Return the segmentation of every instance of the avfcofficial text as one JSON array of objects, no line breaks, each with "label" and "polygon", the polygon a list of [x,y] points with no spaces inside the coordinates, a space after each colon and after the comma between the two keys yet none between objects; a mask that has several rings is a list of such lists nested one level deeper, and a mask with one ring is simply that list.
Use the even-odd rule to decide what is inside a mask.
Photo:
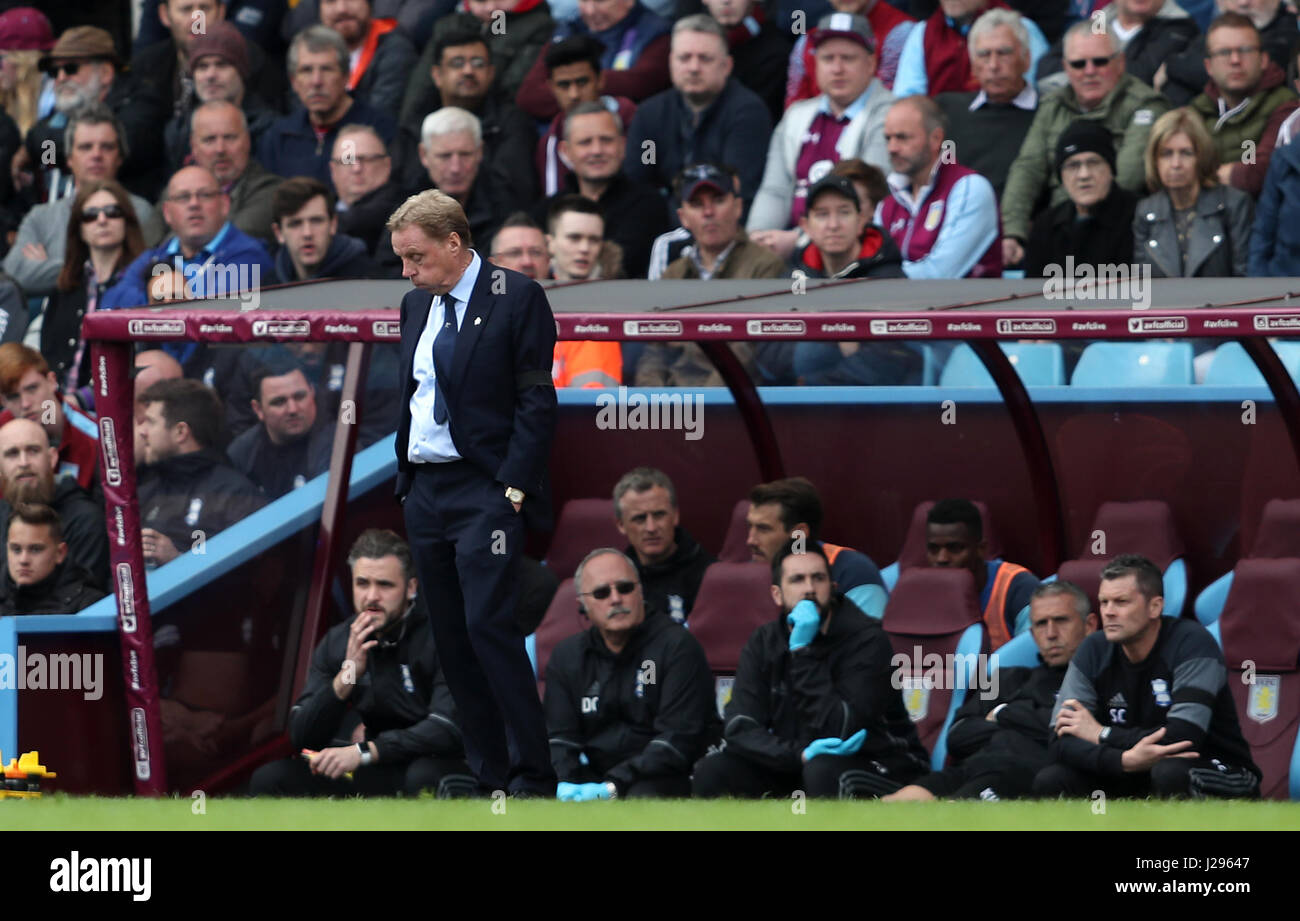
[{"label": "avfcofficial text", "polygon": [[617,396],[607,391],[599,394],[596,400],[597,409],[596,428],[603,430],[683,430],[685,440],[700,440],[703,434],[703,409],[704,395],[699,393],[634,393],[629,395],[627,386],[619,386]]},{"label": "avfcofficial text", "polygon": [[1109,264],[1077,263],[1071,254],[1066,257],[1064,267],[1054,263],[1045,266],[1044,297],[1048,299],[1105,300],[1129,302],[1136,310],[1150,308],[1152,272],[1150,264]]},{"label": "avfcofficial text", "polygon": [[910,680],[921,679],[925,687],[932,689],[959,690],[979,690],[982,700],[993,700],[999,695],[999,684],[997,655],[950,653],[943,655],[936,653],[925,654],[920,646],[914,646],[912,655],[897,652],[891,659],[892,672],[891,683],[895,689],[904,690]]}]

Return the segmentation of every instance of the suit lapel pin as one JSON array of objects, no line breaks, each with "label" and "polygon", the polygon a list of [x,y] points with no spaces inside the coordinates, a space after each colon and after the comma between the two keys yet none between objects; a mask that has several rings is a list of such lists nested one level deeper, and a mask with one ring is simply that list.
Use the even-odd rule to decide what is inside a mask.
[{"label": "suit lapel pin", "polygon": [[475,327],[481,324],[482,318],[480,317],[475,317],[474,323]]}]

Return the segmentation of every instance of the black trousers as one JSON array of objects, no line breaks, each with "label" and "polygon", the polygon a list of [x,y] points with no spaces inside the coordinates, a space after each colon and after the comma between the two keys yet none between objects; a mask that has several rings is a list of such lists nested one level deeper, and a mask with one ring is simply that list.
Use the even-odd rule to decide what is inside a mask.
[{"label": "black trousers", "polygon": [[1034,779],[1033,794],[1040,797],[1087,797],[1099,790],[1112,797],[1133,797],[1250,798],[1258,796],[1258,777],[1245,769],[1222,764],[1216,759],[1205,758],[1191,759],[1166,758],[1156,763],[1149,772],[1125,774],[1119,777],[1090,773],[1058,762],[1041,769]]},{"label": "black trousers", "polygon": [[895,792],[915,777],[915,772],[898,773],[898,769],[866,756],[843,756],[823,755],[804,763],[802,771],[789,773],[772,770],[725,749],[706,756],[696,763],[692,780],[692,795],[702,798],[726,797],[757,798],[768,796],[789,796],[796,790],[803,790],[808,797],[852,799],[876,797]]},{"label": "black trousers", "polygon": [[313,796],[418,796],[422,790],[434,790],[440,798],[469,795],[474,792],[475,781],[463,760],[423,757],[401,764],[377,764],[357,768],[351,780],[345,778],[331,779],[312,773],[304,760],[297,756],[260,766],[250,780],[250,796],[306,797]]},{"label": "black trousers", "polygon": [[524,542],[523,522],[504,495],[504,488],[466,461],[414,465],[412,486],[403,506],[407,533],[428,605],[439,661],[457,706],[469,765],[484,792],[503,790],[555,797],[556,777],[550,761],[547,729],[532,670],[515,617],[519,591],[518,575]]},{"label": "black trousers", "polygon": [[1017,751],[978,751],[958,765],[953,765],[926,775],[915,782],[937,797],[962,799],[977,798],[995,800],[1020,798],[1032,795],[1037,772],[1049,763],[1046,748],[1042,746],[1023,745]]}]

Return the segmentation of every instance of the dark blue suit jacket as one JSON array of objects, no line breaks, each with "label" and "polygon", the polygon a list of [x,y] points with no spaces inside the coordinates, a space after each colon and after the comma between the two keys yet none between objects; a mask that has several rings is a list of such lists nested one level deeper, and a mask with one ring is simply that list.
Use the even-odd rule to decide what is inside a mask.
[{"label": "dark blue suit jacket", "polygon": [[[525,491],[522,513],[529,528],[544,529],[551,527],[549,463],[558,412],[551,372],[557,327],[543,288],[520,273],[493,265],[484,259],[459,332],[450,369],[438,363],[435,370],[447,405],[451,435],[461,456],[499,484],[502,494],[508,485]],[[407,456],[411,422],[409,404],[416,389],[413,368],[415,349],[427,321],[433,295],[417,289],[407,293],[401,303],[401,372],[405,390],[395,446],[398,463],[397,494],[400,499],[409,491],[411,471]]]}]

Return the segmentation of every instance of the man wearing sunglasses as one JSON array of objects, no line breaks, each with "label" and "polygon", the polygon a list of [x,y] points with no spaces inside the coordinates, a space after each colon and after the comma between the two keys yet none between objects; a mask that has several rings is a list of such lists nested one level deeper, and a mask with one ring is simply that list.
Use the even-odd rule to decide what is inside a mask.
[{"label": "man wearing sunglasses", "polygon": [[[4,259],[3,269],[15,279],[28,297],[53,294],[64,261],[67,238],[67,227],[77,187],[83,183],[116,178],[124,157],[122,126],[111,111],[101,103],[93,103],[81,109],[68,120],[66,131],[67,168],[74,182],[71,194],[33,207],[22,220],[16,239]],[[162,222],[150,204],[138,196],[130,195],[147,244],[156,242],[162,236]]]},{"label": "man wearing sunglasses", "polygon": [[[81,25],[64,31],[41,65],[55,80],[55,110],[32,127],[11,166],[16,186],[30,186],[37,176],[29,170],[39,170],[40,187],[34,200],[52,200],[72,193],[67,161],[66,130],[72,114],[92,103],[103,103],[124,125],[122,141],[124,152],[120,181],[133,193],[149,200],[156,198],[160,182],[157,168],[162,161],[161,127],[168,115],[142,85],[118,72],[118,57],[112,37],[101,28]],[[56,156],[51,166],[47,152],[51,143]]]},{"label": "man wearing sunglasses", "polygon": [[1115,182],[1132,193],[1145,194],[1144,150],[1153,123],[1170,108],[1166,98],[1126,70],[1122,41],[1112,30],[1095,35],[1089,19],[1071,26],[1064,35],[1067,87],[1043,97],[1025,140],[1010,168],[1001,201],[1002,229],[1002,252],[1004,267],[1020,266],[1039,197],[1047,191],[1049,208],[1069,200],[1055,167],[1055,153],[1060,136],[1070,124],[1081,117],[1098,121],[1111,131],[1116,152]]},{"label": "man wearing sunglasses", "polygon": [[567,802],[626,797],[689,797],[691,766],[717,736],[712,677],[701,644],[662,612],[648,609],[634,563],[612,547],[592,551],[578,566],[575,577],[579,609],[591,621],[591,628],[558,644],[546,668],[545,707],[552,759],[559,780],[557,797]]},{"label": "man wearing sunglasses", "polygon": [[[1200,32],[1200,27],[1184,7],[1173,0],[1114,0],[1100,9],[1101,19],[1097,26],[1113,30],[1119,41],[1127,72],[1149,86],[1155,85],[1157,73],[1165,62],[1187,48]],[[1039,63],[1037,74],[1042,92],[1064,85],[1060,73],[1064,67],[1068,78],[1072,55],[1065,49],[1064,39],[1051,47]],[[1091,29],[1094,21],[1089,18],[1082,21]]]},{"label": "man wearing sunglasses", "polygon": [[696,763],[692,784],[695,797],[788,795],[798,788],[811,797],[853,798],[879,796],[894,792],[928,771],[928,758],[892,680],[892,647],[878,620],[870,617],[840,593],[832,580],[826,554],[817,543],[787,542],[773,558],[771,595],[779,615],[755,630],[742,650],[732,694],[724,715],[725,748]]}]

